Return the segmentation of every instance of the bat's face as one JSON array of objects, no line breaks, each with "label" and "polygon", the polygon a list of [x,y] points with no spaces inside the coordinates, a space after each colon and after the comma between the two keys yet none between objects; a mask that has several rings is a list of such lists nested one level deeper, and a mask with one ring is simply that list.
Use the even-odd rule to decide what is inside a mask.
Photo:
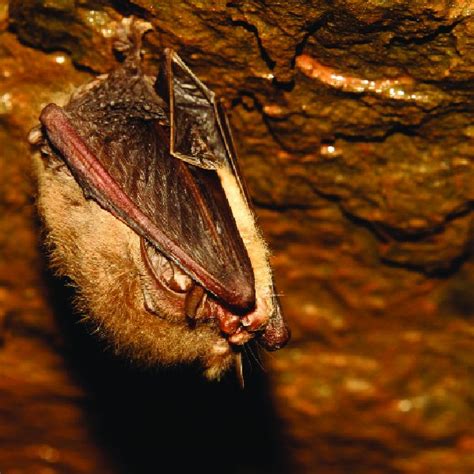
[{"label": "bat's face", "polygon": [[63,109],[51,103],[41,112],[42,134],[37,130],[30,138],[43,144],[44,157],[36,162],[39,186],[38,206],[46,224],[54,262],[59,272],[70,277],[77,285],[79,307],[98,333],[111,342],[117,350],[146,363],[170,364],[199,361],[209,378],[217,378],[238,360],[241,347],[255,337],[268,351],[282,347],[289,337],[274,289],[267,248],[258,231],[238,168],[226,119],[214,96],[173,52],[167,52],[166,73],[163,77],[166,92],[160,96],[156,93],[152,80],[141,72],[139,45],[132,43],[126,62],[109,75],[81,88]]}]

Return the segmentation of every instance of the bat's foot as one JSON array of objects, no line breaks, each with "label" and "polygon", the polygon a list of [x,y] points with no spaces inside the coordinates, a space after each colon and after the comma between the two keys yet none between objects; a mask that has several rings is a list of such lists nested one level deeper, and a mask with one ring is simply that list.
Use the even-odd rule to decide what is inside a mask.
[{"label": "bat's foot", "polygon": [[136,18],[132,16],[127,18],[122,19],[117,28],[116,37],[113,48],[122,53],[129,54],[135,52],[139,55],[142,43],[143,35],[148,31],[153,30],[153,27],[151,23]]},{"label": "bat's foot", "polygon": [[43,157],[48,158],[47,163],[49,167],[56,169],[62,169],[66,166],[63,161],[54,159],[54,154],[43,133],[41,126],[35,126],[28,134],[27,139],[30,144],[35,147],[39,147],[41,153]]}]

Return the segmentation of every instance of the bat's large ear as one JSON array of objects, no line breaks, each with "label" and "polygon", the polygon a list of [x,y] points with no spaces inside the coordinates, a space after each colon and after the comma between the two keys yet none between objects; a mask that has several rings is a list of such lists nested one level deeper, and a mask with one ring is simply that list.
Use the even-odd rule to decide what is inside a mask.
[{"label": "bat's large ear", "polygon": [[168,89],[164,94],[168,100],[170,109],[170,151],[172,156],[204,169],[214,169],[228,165],[229,158],[223,135],[222,126],[216,104],[215,94],[206,87],[191,71],[175,52],[169,49],[164,52],[166,57],[165,72]]}]

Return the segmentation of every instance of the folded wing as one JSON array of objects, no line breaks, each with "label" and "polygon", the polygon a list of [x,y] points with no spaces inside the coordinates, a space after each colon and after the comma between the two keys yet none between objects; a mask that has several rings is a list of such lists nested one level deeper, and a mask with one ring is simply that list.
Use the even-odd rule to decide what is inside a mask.
[{"label": "folded wing", "polygon": [[[54,105],[47,106],[41,115],[41,120],[54,147],[58,150],[87,196],[92,198],[123,221],[175,262],[194,279],[228,305],[244,312],[255,304],[254,277],[251,264],[214,166],[196,166],[170,154],[170,129],[169,106],[154,90],[136,62],[128,59],[124,64],[96,86],[73,100],[63,109]],[[212,143],[222,143],[222,137],[215,137],[216,118],[199,100],[195,110],[187,108],[189,115],[179,112],[179,124],[184,129],[175,131],[171,142],[177,144],[175,154],[192,152],[190,156],[201,162],[214,161],[220,145],[213,147]]]}]

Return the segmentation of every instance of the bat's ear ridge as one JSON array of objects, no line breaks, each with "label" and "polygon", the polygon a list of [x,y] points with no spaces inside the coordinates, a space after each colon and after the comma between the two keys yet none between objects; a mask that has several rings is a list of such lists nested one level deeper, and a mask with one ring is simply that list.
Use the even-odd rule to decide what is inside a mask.
[{"label": "bat's ear ridge", "polygon": [[132,16],[121,19],[123,20],[118,24],[116,32],[116,38],[114,42],[114,49],[127,55],[136,55],[140,56],[140,52],[142,44],[142,38],[146,32],[154,29],[151,23],[138,19],[133,16]]}]

